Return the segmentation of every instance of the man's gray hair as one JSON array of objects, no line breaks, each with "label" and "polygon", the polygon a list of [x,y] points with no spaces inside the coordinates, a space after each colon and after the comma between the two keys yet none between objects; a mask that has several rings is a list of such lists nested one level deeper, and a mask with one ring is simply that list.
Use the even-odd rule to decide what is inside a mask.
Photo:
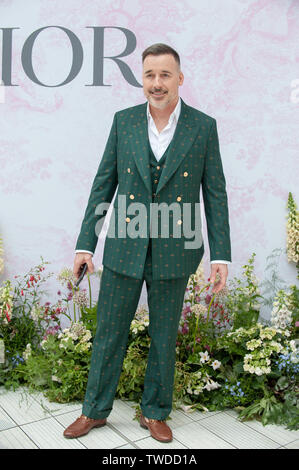
[{"label": "man's gray hair", "polygon": [[157,43],[148,47],[143,51],[142,56],[142,63],[143,63],[146,57],[151,54],[152,55],[156,55],[169,54],[173,56],[177,63],[180,69],[180,58],[178,53],[171,47],[165,44],[161,43]]}]

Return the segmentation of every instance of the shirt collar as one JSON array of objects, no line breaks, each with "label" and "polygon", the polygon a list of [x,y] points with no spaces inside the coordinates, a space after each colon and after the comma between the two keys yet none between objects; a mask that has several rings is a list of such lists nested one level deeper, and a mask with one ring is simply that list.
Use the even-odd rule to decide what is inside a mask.
[{"label": "shirt collar", "polygon": [[[176,122],[178,121],[181,109],[181,99],[180,96],[177,104],[174,110],[171,114],[169,118],[169,122],[173,122],[172,121],[174,118]],[[149,102],[147,102],[147,117],[149,122],[151,118],[152,119],[153,119],[151,115],[149,106]]]}]

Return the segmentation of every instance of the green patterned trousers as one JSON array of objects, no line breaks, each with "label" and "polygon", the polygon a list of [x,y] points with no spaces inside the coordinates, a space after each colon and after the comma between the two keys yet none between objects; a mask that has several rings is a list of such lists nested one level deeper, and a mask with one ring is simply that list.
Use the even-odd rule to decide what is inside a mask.
[{"label": "green patterned trousers", "polygon": [[164,280],[152,280],[151,242],[147,254],[143,276],[141,280],[119,274],[104,266],[102,274],[98,300],[97,323],[97,330],[94,338],[89,375],[82,413],[90,418],[99,419],[105,418],[110,414],[118,384],[126,351],[130,326],[137,309],[144,279],[146,283],[149,312],[149,323],[148,332],[151,339],[147,365],[144,381],[144,387],[140,406],[144,417],[165,420],[171,412],[172,403],[176,353],[175,349],[179,323],[183,306],[185,291],[189,277]]}]

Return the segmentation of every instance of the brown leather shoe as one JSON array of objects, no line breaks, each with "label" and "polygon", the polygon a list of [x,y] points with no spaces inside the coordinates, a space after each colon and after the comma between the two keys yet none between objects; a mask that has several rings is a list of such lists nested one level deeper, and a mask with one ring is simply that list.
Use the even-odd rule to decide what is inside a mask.
[{"label": "brown leather shoe", "polygon": [[140,417],[140,426],[146,429],[147,428],[150,432],[152,437],[159,441],[164,442],[171,442],[173,438],[171,429],[169,427],[166,423],[167,422],[155,419],[151,419],[147,418],[142,415]]},{"label": "brown leather shoe", "polygon": [[81,416],[74,421],[71,425],[66,428],[63,434],[65,438],[76,438],[87,434],[92,428],[97,427],[101,427],[105,425],[106,425],[107,420],[106,418],[102,419],[93,419],[86,416],[82,414]]}]

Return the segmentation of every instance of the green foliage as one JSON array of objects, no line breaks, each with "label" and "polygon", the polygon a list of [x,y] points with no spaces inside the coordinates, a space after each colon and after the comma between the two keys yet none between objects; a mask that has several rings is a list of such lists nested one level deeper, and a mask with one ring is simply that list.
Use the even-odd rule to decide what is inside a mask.
[{"label": "green foliage", "polygon": [[69,339],[63,342],[57,336],[51,335],[43,345],[43,349],[37,352],[30,354],[26,362],[18,366],[16,372],[23,376],[23,378],[29,389],[42,391],[51,401],[55,401],[61,403],[65,403],[77,400],[83,400],[87,383],[91,352],[89,348],[79,349],[80,342]]},{"label": "green foliage", "polygon": [[[192,277],[189,286],[189,296],[184,305],[177,338],[173,402],[174,409],[221,410],[231,408],[239,410],[239,420],[258,419],[264,424],[273,423],[283,425],[291,429],[298,429],[298,382],[299,360],[296,347],[298,335],[299,290],[294,284],[290,288],[289,302],[293,321],[284,331],[258,322],[261,295],[253,269],[254,254],[244,267],[243,279],[236,279],[224,294],[211,296],[207,285],[196,276]],[[96,332],[97,316],[102,313],[99,305],[86,304],[84,295],[79,296],[72,283],[71,272],[66,268],[60,276],[68,286],[69,295],[55,305],[41,304],[42,285],[47,277],[42,275],[43,264],[32,269],[12,291],[9,282],[0,294],[0,308],[7,313],[11,305],[11,319],[1,315],[0,335],[5,341],[6,359],[4,366],[0,368],[0,384],[16,389],[21,384],[27,386],[28,391],[39,390],[51,401],[65,403],[84,399],[91,357],[91,346]],[[139,401],[142,395],[151,339],[148,333],[149,315],[145,308],[137,311],[131,324],[126,351],[115,397],[136,402],[136,413],[140,413]],[[78,302],[80,321],[72,320],[69,305],[71,301]],[[62,331],[60,320],[64,314],[70,322],[70,327]]]},{"label": "green foliage", "polygon": [[244,279],[240,279],[234,278],[234,280],[229,282],[230,288],[225,303],[233,318],[233,329],[237,329],[241,327],[245,328],[249,328],[256,323],[259,317],[260,308],[259,299],[262,299],[258,286],[258,281],[253,272],[254,269],[253,262],[254,264],[255,252],[249,260],[248,263],[243,266],[244,271],[243,274]]},{"label": "green foliage", "polygon": [[147,335],[146,337],[137,338],[129,344],[123,364],[123,366],[118,385],[116,393],[116,398],[138,401],[141,397],[143,390],[143,386],[147,362],[148,353],[150,341],[150,339]]},{"label": "green foliage", "polygon": [[92,307],[85,307],[82,311],[81,316],[81,320],[85,327],[91,331],[93,337],[95,336],[97,324],[97,304],[96,304]]},{"label": "green foliage", "polygon": [[[251,404],[240,412],[238,417],[240,421],[247,421],[253,419],[259,420],[264,426],[268,424],[273,424],[285,426],[291,430],[298,430],[299,426],[299,409],[298,400],[295,396],[286,398],[283,402],[279,401],[270,391],[266,391],[264,396],[261,398],[256,400]],[[295,399],[297,403],[294,407],[294,404]]]}]

